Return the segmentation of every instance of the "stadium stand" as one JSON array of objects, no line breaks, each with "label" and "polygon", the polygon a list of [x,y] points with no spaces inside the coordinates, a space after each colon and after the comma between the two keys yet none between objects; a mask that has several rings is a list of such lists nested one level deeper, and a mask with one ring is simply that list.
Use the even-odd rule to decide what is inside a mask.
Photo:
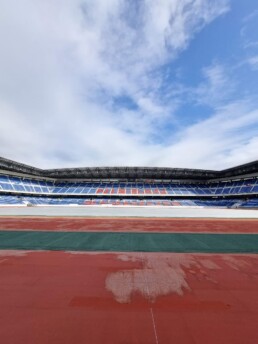
[{"label": "stadium stand", "polygon": [[150,183],[125,182],[121,183],[117,182],[79,182],[75,183],[67,182],[50,182],[34,180],[24,179],[16,177],[6,176],[0,176],[0,191],[13,192],[11,193],[43,194],[74,195],[125,195],[123,196],[134,195],[146,196],[150,195],[191,196],[216,195],[222,196],[224,195],[253,194],[258,193],[258,178],[254,178],[236,181],[218,182],[205,184],[181,183],[154,183],[156,182]]},{"label": "stadium stand", "polygon": [[67,205],[71,204],[86,205],[113,205],[142,206],[154,205],[161,206],[183,206],[250,207],[254,208],[258,207],[258,165],[257,161],[222,171],[193,170],[189,169],[145,168],[98,168],[42,170],[6,159],[0,158],[0,205],[20,205],[24,204],[43,205]]}]

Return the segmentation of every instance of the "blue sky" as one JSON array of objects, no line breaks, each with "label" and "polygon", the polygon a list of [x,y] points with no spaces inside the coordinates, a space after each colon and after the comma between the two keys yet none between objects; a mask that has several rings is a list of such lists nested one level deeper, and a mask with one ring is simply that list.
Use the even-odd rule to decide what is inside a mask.
[{"label": "blue sky", "polygon": [[12,159],[43,168],[89,166],[157,166],[222,169],[258,159],[258,1],[202,0],[83,0],[22,0],[17,3],[13,0],[0,2],[0,39],[1,43],[0,66],[0,156]]}]

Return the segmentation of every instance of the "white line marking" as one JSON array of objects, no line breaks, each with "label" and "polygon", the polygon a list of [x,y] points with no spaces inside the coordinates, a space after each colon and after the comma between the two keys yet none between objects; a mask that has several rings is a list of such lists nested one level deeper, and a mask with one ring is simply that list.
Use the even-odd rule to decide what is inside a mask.
[{"label": "white line marking", "polygon": [[[150,309],[152,321],[154,332],[156,344],[159,344],[157,333],[157,331],[154,317],[153,310],[151,307]],[[143,272],[143,276],[144,278],[145,284],[147,291],[149,302],[151,302],[150,295],[150,293],[147,279],[146,278],[144,273]],[[141,255],[143,266],[144,264],[144,255],[142,252]]]},{"label": "white line marking", "polygon": [[156,344],[159,344],[157,333],[156,326],[154,318],[153,310],[154,309],[150,308],[151,316],[152,316],[152,320],[154,331],[156,342]]}]

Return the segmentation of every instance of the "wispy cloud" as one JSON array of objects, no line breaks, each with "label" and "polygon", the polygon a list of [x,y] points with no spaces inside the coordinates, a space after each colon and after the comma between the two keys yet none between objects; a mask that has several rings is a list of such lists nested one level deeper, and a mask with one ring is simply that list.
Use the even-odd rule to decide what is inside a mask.
[{"label": "wispy cloud", "polygon": [[195,101],[200,104],[205,104],[211,106],[212,108],[216,108],[227,100],[235,89],[235,85],[233,80],[230,76],[230,67],[226,67],[221,64],[213,62],[210,66],[203,68],[203,75],[204,79],[193,91],[193,96]]},{"label": "wispy cloud", "polygon": [[242,42],[245,53],[247,56],[242,62],[242,64],[247,64],[253,70],[257,70],[258,68],[258,33],[257,28],[258,10],[255,10],[250,13],[245,17],[243,19],[243,25],[241,29],[241,34]]},{"label": "wispy cloud", "polygon": [[162,152],[159,163],[161,165],[167,165],[169,161],[168,157],[172,157],[174,165],[187,167],[188,166],[218,169],[221,169],[257,159],[258,139],[258,109],[253,104],[248,101],[235,101],[217,109],[217,111],[209,118],[187,128],[181,131],[177,138],[177,143],[175,143]]},{"label": "wispy cloud", "polygon": [[258,55],[250,57],[249,57],[246,62],[250,65],[253,70],[258,70]]}]

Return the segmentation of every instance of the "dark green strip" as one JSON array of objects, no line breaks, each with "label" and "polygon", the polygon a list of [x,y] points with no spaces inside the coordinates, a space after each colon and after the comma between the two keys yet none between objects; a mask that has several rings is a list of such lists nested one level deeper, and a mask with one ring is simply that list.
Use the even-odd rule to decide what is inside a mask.
[{"label": "dark green strip", "polygon": [[130,252],[188,252],[211,253],[258,253],[258,234],[215,234],[193,233],[139,233],[117,232],[53,232],[31,231],[0,231],[0,249],[37,250],[57,250],[80,251],[111,251],[115,252],[119,251]]}]

